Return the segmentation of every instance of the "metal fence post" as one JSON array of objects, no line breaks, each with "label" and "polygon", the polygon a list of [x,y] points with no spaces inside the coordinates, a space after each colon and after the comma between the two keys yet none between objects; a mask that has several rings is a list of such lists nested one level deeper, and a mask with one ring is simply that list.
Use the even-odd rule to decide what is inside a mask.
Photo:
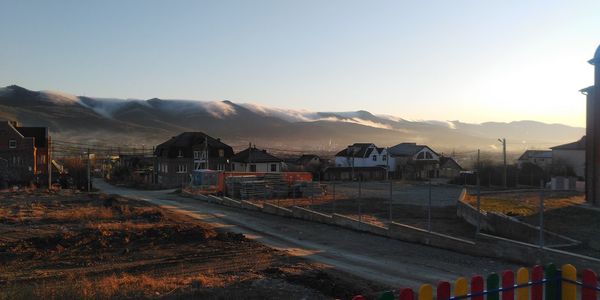
[{"label": "metal fence post", "polygon": [[332,213],[334,214],[336,210],[336,197],[335,180],[332,185],[333,193],[332,191],[333,195],[331,196],[333,196],[332,203]]},{"label": "metal fence post", "polygon": [[477,183],[477,213],[478,211],[477,217],[477,221],[476,234],[480,234],[481,226],[481,196],[480,177],[478,172],[477,174],[477,179],[476,177]]},{"label": "metal fence post", "polygon": [[361,193],[361,188],[362,178],[359,178],[358,185],[358,206],[359,222],[362,222],[362,215],[361,198],[362,194]]},{"label": "metal fence post", "polygon": [[539,245],[542,250],[544,246],[544,193],[544,182],[542,178],[540,185],[541,189],[540,190],[540,203],[539,212],[540,218],[539,223]]},{"label": "metal fence post", "polygon": [[392,204],[393,198],[393,183],[391,179],[389,182],[389,219],[390,224],[393,220],[392,210],[393,208]]},{"label": "metal fence post", "polygon": [[428,201],[429,199],[428,212],[428,231],[431,232],[432,230],[431,218],[432,202],[432,188],[431,175],[429,178],[429,194]]}]

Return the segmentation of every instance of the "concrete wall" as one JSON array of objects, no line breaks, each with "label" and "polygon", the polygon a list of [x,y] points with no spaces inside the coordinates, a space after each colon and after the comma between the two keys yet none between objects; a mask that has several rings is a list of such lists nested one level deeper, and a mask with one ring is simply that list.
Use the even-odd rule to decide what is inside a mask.
[{"label": "concrete wall", "polygon": [[267,203],[266,202],[263,206],[262,211],[266,213],[282,216],[287,217],[293,217],[293,213],[292,210]]},{"label": "concrete wall", "polygon": [[293,216],[300,219],[317,222],[331,224],[332,222],[332,217],[329,215],[324,214],[297,206],[294,206],[291,208]]}]

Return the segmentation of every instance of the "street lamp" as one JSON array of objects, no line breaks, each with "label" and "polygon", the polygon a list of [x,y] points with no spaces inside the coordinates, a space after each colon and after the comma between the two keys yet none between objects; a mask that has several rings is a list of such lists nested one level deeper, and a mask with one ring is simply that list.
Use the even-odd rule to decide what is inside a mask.
[{"label": "street lamp", "polygon": [[504,138],[500,139],[497,140],[503,145],[503,164],[504,168],[503,173],[503,187],[506,188],[507,188],[507,167],[506,148],[506,139]]}]

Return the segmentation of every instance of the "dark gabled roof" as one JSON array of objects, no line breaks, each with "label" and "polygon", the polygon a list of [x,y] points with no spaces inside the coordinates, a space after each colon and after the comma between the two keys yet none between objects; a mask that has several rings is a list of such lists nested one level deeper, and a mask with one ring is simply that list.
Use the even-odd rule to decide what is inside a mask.
[{"label": "dark gabled roof", "polygon": [[301,164],[309,162],[313,159],[315,158],[319,159],[321,158],[317,155],[311,154],[306,154],[304,155],[303,155],[295,161],[297,162],[295,163]]},{"label": "dark gabled roof", "polygon": [[246,163],[260,163],[279,162],[283,162],[283,160],[272,155],[266,152],[266,150],[257,149],[257,148],[252,147],[244,150],[236,154],[231,160],[235,162]]},{"label": "dark gabled roof", "polygon": [[[369,156],[372,152],[373,150],[374,144],[370,143],[355,143],[338,152],[335,156],[346,157],[360,157],[360,158]],[[354,149],[352,150],[348,151],[350,150],[348,149]]]},{"label": "dark gabled roof", "polygon": [[449,164],[453,164],[457,166],[459,169],[460,170],[464,170],[462,166],[454,159],[451,157],[440,156],[440,160],[439,164],[441,169],[442,168],[445,166]]},{"label": "dark gabled roof", "polygon": [[575,142],[570,143],[552,147],[549,149],[556,150],[585,150],[586,148],[586,136],[583,136],[581,139]]},{"label": "dark gabled roof", "polygon": [[425,145],[418,145],[415,143],[401,143],[399,144],[394,146],[390,148],[388,148],[388,153],[392,156],[413,156],[424,148],[427,148],[435,154],[439,156],[436,152],[429,147]]},{"label": "dark gabled roof", "polygon": [[35,147],[40,148],[42,148],[47,147],[48,143],[48,131],[47,127],[15,127],[15,129],[25,137],[33,137],[34,139]]},{"label": "dark gabled roof", "polygon": [[208,140],[208,145],[210,149],[224,149],[232,154],[233,154],[233,149],[229,146],[218,139],[209,136],[202,132],[184,132],[164,142],[156,147],[155,152],[156,156],[161,156],[166,151],[169,158],[177,157],[180,150],[181,150],[184,157],[193,157],[193,152],[192,147],[199,145],[204,145],[205,141]]},{"label": "dark gabled roof", "polygon": [[552,151],[550,150],[526,150],[519,158],[518,160],[522,160],[532,158],[544,158],[544,159],[548,158],[552,158]]}]

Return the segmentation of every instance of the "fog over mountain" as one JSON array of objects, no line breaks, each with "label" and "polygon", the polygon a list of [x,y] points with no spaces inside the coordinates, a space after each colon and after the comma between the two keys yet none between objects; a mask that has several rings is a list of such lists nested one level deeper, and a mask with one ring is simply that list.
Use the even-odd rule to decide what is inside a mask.
[{"label": "fog over mountain", "polygon": [[[363,110],[350,112],[314,112],[303,110],[283,109],[252,104],[223,101],[168,100],[155,98],[146,100],[97,98],[77,96],[62,92],[46,91],[33,91],[15,85],[0,88],[0,118],[17,120],[27,126],[49,126],[54,137],[63,140],[109,143],[114,145],[129,144],[152,146],[183,131],[202,131],[214,137],[218,137],[238,149],[251,142],[267,147],[293,150],[322,151],[335,151],[355,142],[373,142],[380,146],[389,146],[402,142],[412,142],[425,143],[443,151],[480,148],[486,150],[494,149],[498,145],[497,138],[504,137],[509,141],[509,149],[516,151],[535,148],[540,149],[577,140],[584,134],[585,129],[558,124],[549,124],[533,121],[517,121],[508,123],[492,122],[473,124],[456,121],[412,121],[390,115],[375,115]],[[449,115],[447,119],[452,120],[453,116]]]}]

